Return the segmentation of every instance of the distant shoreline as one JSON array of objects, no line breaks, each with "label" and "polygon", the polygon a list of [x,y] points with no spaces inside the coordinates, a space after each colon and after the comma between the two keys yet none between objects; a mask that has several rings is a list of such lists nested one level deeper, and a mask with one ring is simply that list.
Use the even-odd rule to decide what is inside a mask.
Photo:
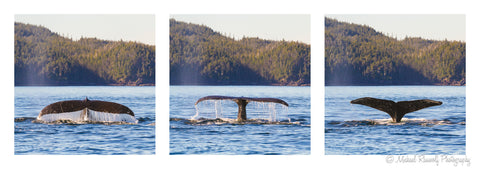
[{"label": "distant shoreline", "polygon": [[306,84],[288,83],[180,83],[171,83],[168,85],[173,86],[238,86],[236,85],[241,86],[311,86],[311,84]]},{"label": "distant shoreline", "polygon": [[362,84],[364,85],[360,84],[350,84],[348,85],[324,85],[327,86],[466,86],[466,84],[460,85],[452,84],[454,85],[442,84],[391,84],[387,85],[381,84]]},{"label": "distant shoreline", "polygon": [[147,84],[143,84],[133,85],[126,84],[128,85],[120,84],[73,84],[75,85],[69,84],[62,85],[52,84],[41,84],[23,85],[13,85],[16,87],[52,87],[59,86],[57,87],[66,86],[155,86],[155,84],[150,84],[151,83]]}]

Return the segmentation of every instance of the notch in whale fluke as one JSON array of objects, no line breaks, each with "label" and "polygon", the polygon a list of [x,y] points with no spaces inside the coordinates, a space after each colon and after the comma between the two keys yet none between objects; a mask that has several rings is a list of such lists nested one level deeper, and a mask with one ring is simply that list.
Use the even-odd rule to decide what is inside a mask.
[{"label": "notch in whale fluke", "polygon": [[389,114],[394,122],[400,122],[404,115],[408,113],[412,112],[425,108],[433,106],[441,105],[442,103],[443,102],[426,99],[407,101],[403,101],[395,102],[391,100],[387,100],[368,97],[365,97],[354,100],[353,100],[349,103],[355,104],[359,104],[371,107],[381,111],[383,111]]},{"label": "notch in whale fluke", "polygon": [[200,102],[206,100],[231,100],[237,103],[238,107],[239,107],[238,111],[237,120],[240,121],[245,121],[247,120],[246,111],[246,106],[249,102],[253,101],[258,102],[269,102],[278,103],[284,105],[288,107],[288,103],[280,99],[274,98],[260,98],[240,97],[220,96],[207,96],[199,99],[195,104],[196,105]]},{"label": "notch in whale fluke", "polygon": [[112,102],[96,100],[89,100],[87,97],[83,100],[73,100],[61,101],[53,103],[49,105],[42,109],[37,118],[39,120],[50,122],[50,121],[61,120],[84,121],[90,121],[113,122],[121,122],[136,123],[136,120],[133,111],[124,105]]}]

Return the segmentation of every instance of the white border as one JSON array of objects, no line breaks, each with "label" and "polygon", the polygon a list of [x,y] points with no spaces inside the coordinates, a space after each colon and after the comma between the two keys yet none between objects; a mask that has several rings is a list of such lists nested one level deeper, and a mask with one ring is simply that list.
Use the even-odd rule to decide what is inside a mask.
[{"label": "white border", "polygon": [[[471,168],[479,167],[478,145],[479,141],[475,131],[479,125],[473,120],[479,117],[476,111],[477,96],[475,86],[479,86],[477,74],[479,59],[479,33],[480,28],[478,24],[479,16],[478,4],[473,1],[446,1],[442,0],[430,1],[406,0],[398,1],[366,0],[362,1],[350,0],[325,1],[305,0],[279,0],[275,1],[245,0],[226,1],[218,0],[181,0],[169,1],[143,0],[129,1],[125,0],[113,1],[86,0],[78,1],[45,0],[41,1],[31,0],[9,0],[1,2],[0,58],[3,95],[1,104],[4,116],[1,120],[1,159],[3,167],[20,168],[161,168],[311,168],[366,168],[407,167],[448,168],[454,167],[446,163],[439,166],[424,164],[389,164],[385,162],[387,156],[324,156],[324,139],[323,134],[324,122],[323,51],[324,47],[323,38],[323,18],[325,14],[466,14],[467,22],[467,157],[472,159]],[[311,89],[312,115],[312,128],[311,155],[277,156],[223,156],[203,155],[169,156],[169,84],[168,43],[169,23],[168,19],[171,14],[311,14],[311,57],[312,85]],[[82,156],[14,155],[13,116],[14,118],[13,65],[13,30],[14,14],[155,14],[156,42],[156,85],[156,120],[156,155],[102,156],[86,155]]]}]

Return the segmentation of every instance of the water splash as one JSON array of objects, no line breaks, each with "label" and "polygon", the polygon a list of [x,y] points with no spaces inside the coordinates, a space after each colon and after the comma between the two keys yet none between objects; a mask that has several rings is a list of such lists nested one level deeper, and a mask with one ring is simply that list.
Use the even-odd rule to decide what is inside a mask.
[{"label": "water splash", "polygon": [[134,116],[127,114],[119,114],[109,113],[94,111],[90,111],[89,114],[88,120],[92,121],[109,122],[123,122],[132,123],[136,123],[138,122],[135,118]]},{"label": "water splash", "polygon": [[268,102],[253,102],[249,104],[254,104],[253,109],[247,111],[247,117],[251,118],[252,119],[262,119],[267,120],[271,122],[285,121],[285,120],[290,122],[291,121],[289,117],[288,116],[288,107],[280,104]]},{"label": "water splash", "polygon": [[[196,113],[195,115],[191,117],[192,120],[201,118],[212,119],[231,119],[236,118],[236,103],[230,101],[218,100],[206,100],[208,101],[203,101],[202,103],[195,105]],[[233,112],[228,114],[224,114],[224,112]],[[224,109],[225,106],[225,111]]]},{"label": "water splash", "polygon": [[[135,125],[138,123],[131,123],[123,121],[84,121],[75,121],[67,119],[60,119],[52,121],[44,121],[40,120],[36,119],[38,120],[33,120],[32,123],[52,124],[62,124],[73,125],[92,124],[112,125]],[[153,124],[149,124],[147,125],[151,125]]]},{"label": "water splash", "polygon": [[223,118],[211,119],[202,118],[194,119],[170,118],[170,122],[171,121],[183,122],[185,124],[197,126],[218,125],[291,125],[310,126],[308,125],[303,124],[300,122],[291,122],[286,120],[282,121],[272,121],[261,119],[248,119],[245,121],[238,121],[234,119]]},{"label": "water splash", "polygon": [[413,118],[409,119],[407,118],[403,118],[401,122],[395,122],[390,118],[386,118],[388,119],[359,120],[346,121],[342,122],[338,121],[332,121],[327,123],[327,124],[332,125],[340,125],[345,127],[366,126],[397,126],[404,125],[421,126],[425,126],[444,125],[449,125],[456,124],[465,125],[465,123],[464,122],[454,123],[447,119],[441,120],[429,120],[421,118]]},{"label": "water splash", "polygon": [[215,118],[221,118],[223,117],[222,106],[222,101],[216,101],[214,102],[215,106]]},{"label": "water splash", "polygon": [[[234,102],[227,100],[206,100],[194,106],[196,111],[195,115],[191,117],[191,120],[206,119],[221,119],[225,121],[228,121],[233,119],[237,120],[238,109],[238,105]],[[246,106],[247,116],[248,119],[255,119],[273,122],[287,121],[290,122],[290,118],[288,116],[288,107],[281,104],[268,102],[251,102]]]},{"label": "water splash", "polygon": [[82,116],[83,112],[83,110],[79,110],[81,111],[77,111],[66,113],[65,113],[47,114],[42,116],[37,117],[37,120],[48,122],[50,122],[58,120],[63,120],[80,121],[85,121],[84,117]]},{"label": "water splash", "polygon": [[[89,124],[93,124],[114,125],[137,125],[138,121],[144,122],[155,121],[150,118],[140,118],[136,121],[137,123],[133,123],[125,121],[102,121],[84,120],[76,121],[69,119],[63,119],[51,120],[47,121],[41,120],[36,117],[16,117],[14,120],[15,123],[21,123],[25,122],[30,123],[53,124],[59,124],[74,125]],[[155,122],[151,123],[145,124],[148,126],[155,126]]]},{"label": "water splash", "polygon": [[[65,113],[62,113],[48,114],[37,117],[37,120],[42,121],[48,123],[52,122],[65,120],[69,121],[78,122],[88,121],[93,122],[117,122],[136,123],[138,122],[134,116],[127,114],[121,114],[109,113],[101,112],[90,110],[84,110],[86,109],[83,110]],[[83,111],[88,111],[88,113],[86,113]],[[84,115],[88,114],[88,116]]]}]

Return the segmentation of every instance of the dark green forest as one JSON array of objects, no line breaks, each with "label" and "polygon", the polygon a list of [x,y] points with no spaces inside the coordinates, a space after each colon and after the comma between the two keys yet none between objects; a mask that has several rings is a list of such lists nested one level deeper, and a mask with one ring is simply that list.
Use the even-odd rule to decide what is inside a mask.
[{"label": "dark green forest", "polygon": [[57,34],[44,27],[20,23],[15,23],[15,85],[19,86],[28,85],[155,85],[155,46],[134,42],[112,41],[101,40],[94,38],[82,38],[75,41]]},{"label": "dark green forest", "polygon": [[310,45],[301,42],[285,41],[274,41],[248,37],[237,40],[233,38],[214,31],[210,28],[206,26],[182,22],[170,19],[170,84],[173,85],[310,85]]},{"label": "dark green forest", "polygon": [[338,21],[333,19],[325,18],[325,81],[326,85],[465,85],[465,50],[466,42],[429,40],[416,37],[406,37],[402,40],[386,36],[365,25],[352,24]]}]

